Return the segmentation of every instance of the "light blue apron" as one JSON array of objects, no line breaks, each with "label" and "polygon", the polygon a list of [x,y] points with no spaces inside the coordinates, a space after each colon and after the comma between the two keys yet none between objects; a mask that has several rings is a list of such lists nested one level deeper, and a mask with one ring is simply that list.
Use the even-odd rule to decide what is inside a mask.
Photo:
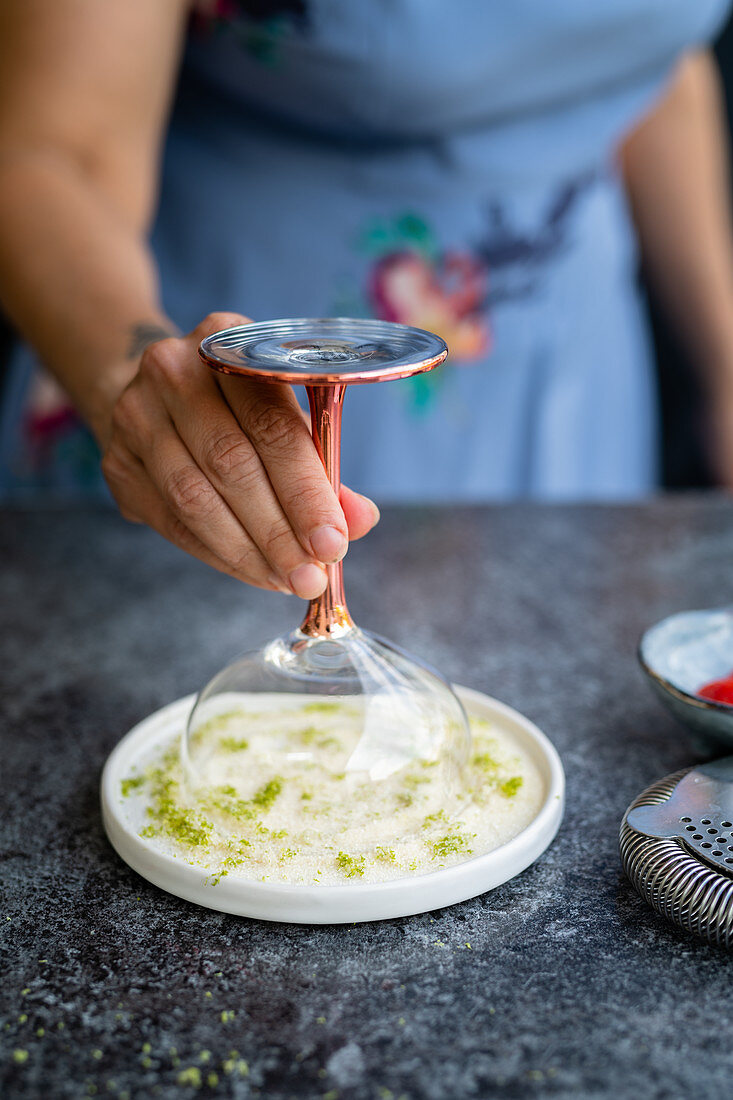
[{"label": "light blue apron", "polygon": [[[166,307],[179,326],[190,330],[209,310],[236,310],[257,319],[318,315],[378,316],[438,330],[452,349],[447,365],[433,375],[395,383],[351,388],[344,407],[343,480],[379,500],[479,500],[503,498],[629,498],[649,492],[656,483],[656,406],[647,333],[636,289],[636,246],[613,157],[617,142],[660,94],[682,49],[708,41],[729,8],[724,0],[557,0],[552,1],[420,0],[289,0],[266,19],[245,17],[236,2],[224,4],[226,18],[200,19],[192,29],[165,155],[160,210],[154,233]],[[83,432],[64,456],[48,448],[45,464],[29,453],[27,417],[20,415],[33,359],[22,350],[16,358],[2,423],[0,485],[5,493],[99,491],[100,479]]]}]

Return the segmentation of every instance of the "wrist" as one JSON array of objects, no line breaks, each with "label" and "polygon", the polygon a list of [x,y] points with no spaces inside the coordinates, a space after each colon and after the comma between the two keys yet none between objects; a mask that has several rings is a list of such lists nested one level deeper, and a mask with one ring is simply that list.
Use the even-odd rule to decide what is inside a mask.
[{"label": "wrist", "polygon": [[138,363],[126,361],[106,365],[101,369],[82,400],[77,401],[77,407],[103,452],[106,447],[111,430],[112,413],[116,402],[126,387],[132,380],[138,370]]},{"label": "wrist", "polygon": [[177,329],[165,318],[135,323],[129,328],[126,355],[107,364],[95,374],[81,404],[81,412],[102,449],[106,447],[111,430],[112,413],[116,402],[138,372],[141,358],[146,346],[177,334]]}]

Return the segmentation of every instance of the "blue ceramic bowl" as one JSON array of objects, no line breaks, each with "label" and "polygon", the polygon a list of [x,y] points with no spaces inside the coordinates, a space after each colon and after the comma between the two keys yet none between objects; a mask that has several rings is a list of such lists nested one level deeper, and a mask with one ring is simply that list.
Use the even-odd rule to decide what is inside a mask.
[{"label": "blue ceramic bowl", "polygon": [[641,639],[638,652],[639,661],[652,686],[663,702],[692,735],[693,743],[698,750],[708,755],[733,752],[733,706],[723,703],[700,698],[695,693],[706,683],[729,676],[733,669],[733,607],[676,613],[646,630]]}]

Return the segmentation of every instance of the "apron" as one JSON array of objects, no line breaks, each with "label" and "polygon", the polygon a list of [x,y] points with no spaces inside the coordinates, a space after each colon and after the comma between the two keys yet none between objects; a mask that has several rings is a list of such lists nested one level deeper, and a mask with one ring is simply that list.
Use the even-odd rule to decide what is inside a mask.
[{"label": "apron", "polygon": [[[609,0],[601,6],[580,0],[522,0],[489,4],[484,0],[273,0],[223,0],[201,4],[191,27],[165,150],[159,211],[153,235],[167,311],[187,331],[212,310],[236,310],[252,317],[373,316],[432,329],[449,343],[449,360],[434,373],[399,382],[351,387],[344,409],[342,475],[345,482],[380,501],[631,498],[650,492],[657,483],[656,401],[649,339],[636,285],[636,245],[613,155],[619,141],[660,96],[682,51],[709,41],[729,9],[722,0]],[[56,408],[27,348],[14,356],[0,434],[0,490],[8,497],[47,493],[105,495],[92,442],[64,401]]]}]

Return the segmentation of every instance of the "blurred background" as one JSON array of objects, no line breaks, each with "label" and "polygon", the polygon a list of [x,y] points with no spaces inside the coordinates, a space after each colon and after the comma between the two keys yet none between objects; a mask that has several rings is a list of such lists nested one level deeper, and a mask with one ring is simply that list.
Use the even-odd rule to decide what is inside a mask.
[{"label": "blurred background", "polygon": [[[661,464],[663,487],[672,490],[711,488],[715,482],[703,445],[703,408],[700,387],[695,373],[676,336],[671,330],[651,292],[642,269],[639,275],[651,321],[656,353],[659,396],[662,417]],[[727,23],[715,43],[714,50],[724,86],[729,134],[733,137],[733,17]],[[14,343],[14,334],[6,318],[0,312],[0,398],[8,378],[8,359]]]}]

